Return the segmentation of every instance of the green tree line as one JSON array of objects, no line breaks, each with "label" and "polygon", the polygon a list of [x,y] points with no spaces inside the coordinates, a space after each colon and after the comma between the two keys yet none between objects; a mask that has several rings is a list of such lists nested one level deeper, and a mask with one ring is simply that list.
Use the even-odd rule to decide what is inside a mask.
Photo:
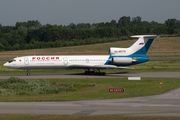
[{"label": "green tree line", "polygon": [[94,24],[86,23],[82,23],[76,24],[72,23],[66,26],[60,25],[49,25],[51,24],[42,25],[39,21],[35,20],[30,20],[26,22],[18,22],[13,26],[2,26],[0,23],[0,51],[22,50],[29,49],[46,48],[59,47],[70,46],[83,45],[99,43],[115,41],[131,39],[128,37],[132,35],[154,34],[158,35],[169,34],[175,34],[176,36],[180,36],[180,21],[175,19],[167,19],[164,23],[160,23],[153,21],[152,22],[142,21],[140,16],[131,18],[127,16],[123,16],[117,21],[112,19],[110,22],[92,23]]}]

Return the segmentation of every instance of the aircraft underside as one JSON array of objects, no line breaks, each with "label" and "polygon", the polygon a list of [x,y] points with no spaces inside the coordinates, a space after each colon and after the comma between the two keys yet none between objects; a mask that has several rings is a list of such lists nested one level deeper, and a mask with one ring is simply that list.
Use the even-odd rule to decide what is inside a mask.
[{"label": "aircraft underside", "polygon": [[[100,69],[92,69],[94,70],[87,69],[83,69],[85,70],[84,74],[87,75],[101,75],[105,76],[107,74],[104,72],[100,72]],[[30,74],[30,71],[32,70],[28,69],[27,70],[27,76],[31,75]]]}]

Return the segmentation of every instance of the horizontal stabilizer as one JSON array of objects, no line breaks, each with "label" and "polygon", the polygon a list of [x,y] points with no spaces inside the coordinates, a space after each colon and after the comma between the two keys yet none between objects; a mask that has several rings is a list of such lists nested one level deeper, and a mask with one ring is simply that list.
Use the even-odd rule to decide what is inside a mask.
[{"label": "horizontal stabilizer", "polygon": [[139,38],[157,38],[157,35],[135,35],[133,36],[130,37]]},{"label": "horizontal stabilizer", "polygon": [[153,38],[166,37],[171,37],[175,35],[135,35],[130,37],[139,38]]}]

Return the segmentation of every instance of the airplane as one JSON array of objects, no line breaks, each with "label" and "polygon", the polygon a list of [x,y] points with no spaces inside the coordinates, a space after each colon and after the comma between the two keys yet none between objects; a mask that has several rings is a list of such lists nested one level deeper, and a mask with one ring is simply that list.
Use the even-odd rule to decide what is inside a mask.
[{"label": "airplane", "polygon": [[[128,48],[122,48],[110,47],[109,50],[109,54],[111,55],[65,55],[59,56],[55,55],[41,56],[37,55],[31,56],[15,57],[17,58],[12,59],[4,64],[2,65],[5,67],[15,69],[27,69],[27,76],[31,74],[28,72],[32,69],[83,69],[85,70],[85,74],[94,75],[106,75],[106,73],[104,72],[100,72],[100,69],[137,69],[135,68],[130,68],[126,66],[129,66],[134,65],[142,63],[149,61],[149,59],[146,55],[146,54],[154,39],[155,38],[160,37],[162,36],[152,35],[136,35],[130,37],[137,38],[139,39],[133,44],[133,45]],[[92,69],[94,70],[89,70]]]}]

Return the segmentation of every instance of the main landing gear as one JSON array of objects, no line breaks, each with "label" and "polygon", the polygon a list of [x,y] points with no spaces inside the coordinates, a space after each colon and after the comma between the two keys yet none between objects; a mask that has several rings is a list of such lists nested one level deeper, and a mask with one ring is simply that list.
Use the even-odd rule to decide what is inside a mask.
[{"label": "main landing gear", "polygon": [[30,74],[29,71],[32,71],[27,69],[27,76],[31,75]]},{"label": "main landing gear", "polygon": [[105,76],[107,74],[104,72],[100,72],[100,69],[95,70],[94,68],[94,71],[90,71],[89,69],[85,69],[85,74],[88,75],[101,75]]}]

